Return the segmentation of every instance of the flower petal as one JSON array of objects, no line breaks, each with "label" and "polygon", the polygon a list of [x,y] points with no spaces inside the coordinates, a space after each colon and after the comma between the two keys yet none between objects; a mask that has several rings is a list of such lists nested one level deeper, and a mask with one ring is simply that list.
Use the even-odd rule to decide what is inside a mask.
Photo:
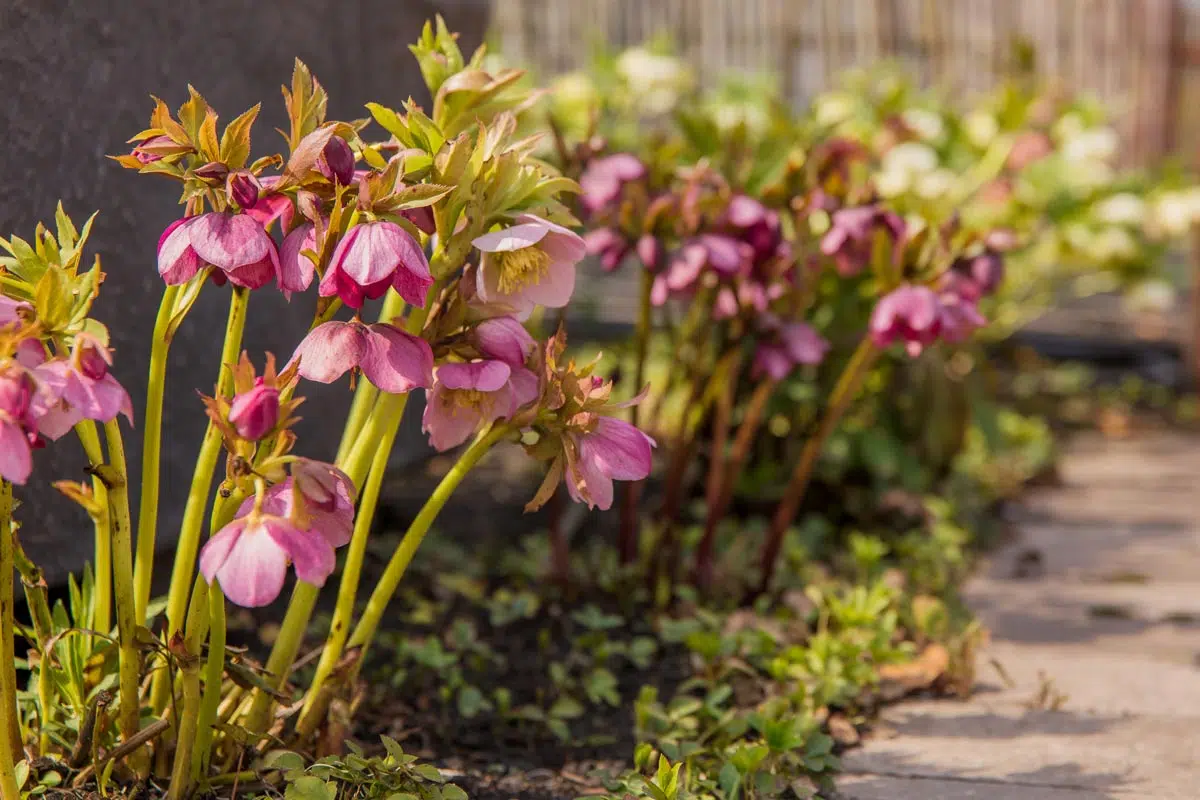
[{"label": "flower petal", "polygon": [[580,444],[580,460],[593,460],[612,478],[620,480],[641,480],[649,474],[652,464],[652,450],[655,441],[630,423],[611,417],[600,417],[594,431],[582,437]]},{"label": "flower petal", "polygon": [[31,447],[27,436],[21,426],[13,422],[0,420],[0,477],[15,484],[24,484],[28,479],[32,469]]},{"label": "flower petal", "polygon": [[534,245],[542,241],[550,231],[549,223],[538,222],[514,225],[504,229],[484,234],[474,239],[471,243],[479,250],[485,252],[499,252],[523,249]]},{"label": "flower petal", "polygon": [[259,263],[268,257],[275,246],[259,222],[246,215],[223,212],[211,212],[195,218],[195,222],[189,226],[188,234],[192,247],[201,260],[228,273],[240,267]]},{"label": "flower petal", "polygon": [[277,546],[291,558],[297,577],[301,580],[316,586],[322,586],[335,567],[336,561],[334,550],[330,543],[318,532],[300,530],[286,520],[266,515],[263,519],[263,527]]},{"label": "flower petal", "polygon": [[441,365],[436,370],[436,381],[449,389],[469,389],[487,392],[497,391],[507,384],[512,372],[511,367],[506,362],[495,360],[483,360],[467,363],[449,363]]},{"label": "flower petal", "polygon": [[411,335],[387,324],[374,324],[369,327],[365,348],[359,365],[369,381],[381,390],[395,394],[404,393],[416,387],[429,388],[432,384],[433,355],[429,344],[419,337]]},{"label": "flower petal", "polygon": [[299,359],[299,374],[309,380],[324,383],[332,383],[352,368],[360,365],[367,351],[369,336],[365,326],[336,321],[322,324],[310,332],[297,348],[292,360]]},{"label": "flower petal", "polygon": [[[220,583],[222,589],[228,599],[237,605],[244,607],[261,607],[274,601],[281,592],[286,575],[287,554],[269,533],[262,523],[247,522],[229,549],[223,562],[213,575]],[[221,534],[217,534],[205,547],[212,545]],[[203,552],[201,559],[203,572]]]}]

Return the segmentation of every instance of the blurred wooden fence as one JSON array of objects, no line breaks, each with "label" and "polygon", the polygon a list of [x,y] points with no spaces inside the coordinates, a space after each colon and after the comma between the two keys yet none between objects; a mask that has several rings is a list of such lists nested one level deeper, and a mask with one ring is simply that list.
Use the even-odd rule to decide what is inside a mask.
[{"label": "blurred wooden fence", "polygon": [[[585,66],[591,42],[602,41],[613,47],[632,46],[662,34],[670,37],[704,83],[732,70],[775,74],[790,101],[801,105],[846,69],[888,59],[904,64],[925,83],[965,93],[987,89],[1008,66],[1016,41],[1033,45],[1040,71],[1062,79],[1070,88],[1092,91],[1111,109],[1129,163],[1145,163],[1160,156],[1182,138],[1177,113],[1185,69],[1187,29],[1200,27],[1187,8],[1200,12],[1198,0],[494,0],[493,31],[506,55],[550,74]],[[1189,114],[1184,133],[1200,133],[1200,114],[1192,125]]]}]

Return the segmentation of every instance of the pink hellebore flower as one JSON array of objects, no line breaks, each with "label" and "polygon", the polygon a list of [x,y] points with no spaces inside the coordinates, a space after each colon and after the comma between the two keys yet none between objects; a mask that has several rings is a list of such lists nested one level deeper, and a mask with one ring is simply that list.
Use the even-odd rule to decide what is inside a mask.
[{"label": "pink hellebore flower", "polygon": [[302,529],[289,519],[264,511],[254,511],[252,502],[250,513],[235,519],[223,528],[204,545],[199,558],[200,571],[209,583],[218,580],[227,598],[237,605],[245,607],[259,607],[273,602],[282,589],[289,560],[293,564],[298,579],[320,587],[335,567],[334,548],[324,536],[313,531]]},{"label": "pink hellebore flower", "polygon": [[598,258],[603,269],[609,272],[613,271],[621,265],[631,248],[629,242],[615,229],[607,227],[601,227],[587,232],[583,237],[588,254]]},{"label": "pink hellebore flower", "polygon": [[413,237],[397,224],[385,220],[359,224],[352,228],[338,244],[333,253],[330,264],[320,284],[319,292],[322,297],[338,295],[348,307],[360,309],[365,299],[376,299],[384,295],[390,286],[406,301],[413,306],[424,307],[427,291],[433,280],[425,254]]},{"label": "pink hellebore flower", "polygon": [[462,443],[484,423],[512,416],[519,409],[537,398],[538,381],[534,373],[523,367],[513,367],[500,360],[482,360],[466,363],[448,363],[437,367],[433,389],[429,395],[423,419],[423,428],[430,436],[430,444],[441,452]]},{"label": "pink hellebore flower", "polygon": [[225,212],[212,212],[187,218],[172,223],[161,236],[158,247],[158,271],[168,285],[182,284],[194,277],[205,264],[215,267],[214,279],[222,283],[225,279],[237,286],[256,290],[280,274],[280,266],[275,244],[259,222],[248,215]]},{"label": "pink hellebore flower", "polygon": [[240,438],[249,441],[259,441],[268,435],[275,427],[278,422],[280,409],[280,392],[274,387],[265,385],[262,377],[257,377],[253,388],[246,392],[234,396],[231,402],[228,419]]},{"label": "pink hellebore flower", "polygon": [[935,342],[941,333],[944,322],[944,311],[936,294],[928,288],[921,286],[903,285],[882,298],[876,305],[872,313],[869,325],[870,335],[877,346],[886,347],[896,341],[903,341],[910,356],[917,357],[926,346]]},{"label": "pink hellebore flower", "polygon": [[292,293],[306,291],[311,284],[315,275],[315,267],[311,259],[302,254],[304,250],[316,251],[315,226],[310,222],[298,226],[285,237],[279,253],[280,270],[278,280],[279,287],[289,299]]},{"label": "pink hellebore flower", "polygon": [[132,425],[132,407],[129,395],[109,371],[111,356],[107,348],[87,335],[78,334],[70,357],[46,362],[34,368],[33,375],[41,386],[36,403],[39,407],[38,432],[56,441],[84,418],[107,423],[123,413]]},{"label": "pink hellebore flower", "polygon": [[331,321],[323,324],[311,331],[297,348],[292,360],[299,359],[299,374],[306,379],[322,383],[331,383],[351,369],[359,369],[372,384],[384,391],[395,394],[407,392],[416,387],[429,388],[432,384],[433,355],[429,344],[424,340],[384,323],[366,325],[360,322]]},{"label": "pink hellebore flower", "polygon": [[829,349],[829,343],[807,324],[798,322],[782,325],[778,331],[776,340],[762,342],[756,350],[752,370],[753,374],[758,377],[764,374],[775,380],[781,380],[787,376],[797,364],[814,365],[821,363]]},{"label": "pink hellebore flower", "polygon": [[32,307],[28,303],[20,301],[1,295],[0,296],[0,327],[16,322],[20,321],[22,311],[31,311]]},{"label": "pink hellebore flower", "polygon": [[[350,477],[332,465],[301,458],[292,464],[292,476],[269,488],[264,495],[261,511],[290,520],[298,527],[320,535],[335,549],[349,543],[353,533],[355,490]],[[238,512],[239,517],[248,515],[253,508],[255,498],[250,497],[243,502]],[[306,523],[302,523],[295,511],[297,494],[302,498]]]},{"label": "pink hellebore flower", "polygon": [[738,238],[750,245],[753,249],[755,262],[763,262],[777,253],[783,240],[780,221],[778,213],[765,207],[758,201],[746,195],[736,195],[730,202],[725,213],[727,221],[738,233]]},{"label": "pink hellebore flower", "polygon": [[838,273],[844,277],[854,277],[871,261],[876,231],[884,230],[894,242],[902,239],[905,233],[904,221],[894,213],[873,205],[841,209],[833,213],[831,227],[821,240],[821,251],[835,260]]},{"label": "pink hellebore flower", "polygon": [[0,478],[16,484],[24,484],[32,471],[32,447],[31,436],[36,437],[36,426],[33,406],[36,389],[36,383],[27,371],[15,365],[11,365],[0,373]]},{"label": "pink hellebore flower", "polygon": [[261,190],[256,201],[252,206],[244,208],[244,213],[259,222],[265,229],[276,220],[280,220],[284,230],[290,226],[295,210],[291,199],[285,194],[275,191],[275,187],[280,183],[281,176],[265,176],[259,179]]},{"label": "pink hellebore flower", "polygon": [[570,495],[576,502],[584,502],[591,508],[610,509],[614,493],[613,480],[641,480],[647,477],[652,467],[651,452],[655,444],[653,439],[628,422],[611,417],[600,416],[591,431],[569,434],[573,438],[574,449],[568,448],[567,470],[568,474],[567,488]]},{"label": "pink hellebore flower", "polygon": [[672,292],[680,292],[690,289],[700,278],[705,268],[710,268],[719,276],[732,277],[748,266],[753,256],[753,247],[723,234],[701,234],[683,245],[670,260],[664,270],[656,276],[652,289],[652,302],[656,305],[663,305]]},{"label": "pink hellebore flower", "polygon": [[537,348],[537,343],[521,322],[514,317],[503,316],[481,321],[471,332],[472,341],[481,353],[488,358],[501,360],[512,367],[524,366],[528,358]]},{"label": "pink hellebore flower", "polygon": [[582,173],[579,183],[582,190],[581,201],[586,210],[594,213],[613,205],[617,200],[624,184],[629,181],[638,180],[646,175],[646,167],[637,157],[626,153],[619,153],[591,161]]},{"label": "pink hellebore flower", "polygon": [[586,254],[586,244],[580,236],[566,228],[529,214],[521,214],[516,219],[516,224],[504,229],[485,234],[472,241],[483,254],[477,274],[477,296],[485,303],[505,306],[519,314],[527,314],[539,305],[552,308],[564,307],[569,301],[575,286],[575,266]]}]

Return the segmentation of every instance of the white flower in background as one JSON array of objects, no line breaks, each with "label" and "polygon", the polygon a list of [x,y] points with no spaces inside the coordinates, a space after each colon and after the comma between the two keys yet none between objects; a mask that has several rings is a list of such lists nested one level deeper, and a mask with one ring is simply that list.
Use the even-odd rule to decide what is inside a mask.
[{"label": "white flower in background", "polygon": [[1146,216],[1146,203],[1139,197],[1130,193],[1120,193],[1107,198],[1096,205],[1094,209],[1095,218],[1099,221],[1116,225],[1141,226]]},{"label": "white flower in background", "polygon": [[967,115],[963,121],[964,130],[967,138],[973,146],[982,149],[988,147],[999,132],[999,124],[993,114],[980,110],[976,110]]},{"label": "white flower in background", "polygon": [[1200,187],[1186,190],[1165,192],[1155,201],[1153,211],[1153,221],[1167,236],[1180,237],[1186,235],[1194,224],[1200,221]]},{"label": "white flower in background", "polygon": [[853,116],[857,104],[854,97],[844,92],[827,92],[817,98],[814,105],[815,115],[818,125],[825,127],[832,127],[838,125]]},{"label": "white flower in background", "polygon": [[894,171],[917,175],[933,171],[938,167],[938,155],[934,149],[925,144],[917,142],[904,142],[892,148],[884,155],[882,165],[883,171],[888,172]]},{"label": "white flower in background", "polygon": [[1053,136],[1061,142],[1077,136],[1083,133],[1088,128],[1082,117],[1076,112],[1070,112],[1065,114],[1056,121],[1053,128]]},{"label": "white flower in background", "polygon": [[1133,287],[1124,295],[1124,302],[1127,309],[1135,313],[1150,313],[1165,314],[1170,312],[1174,307],[1176,299],[1175,289],[1166,281],[1159,279],[1151,279],[1142,282]]},{"label": "white flower in background", "polygon": [[912,176],[908,172],[884,170],[876,174],[874,180],[876,190],[883,198],[892,198],[904,194],[911,189],[913,182]]},{"label": "white flower in background", "polygon": [[938,142],[942,139],[945,129],[942,117],[936,112],[923,109],[914,108],[905,110],[902,115],[903,123],[922,139],[931,142]]},{"label": "white flower in background", "polygon": [[879,173],[875,177],[876,188],[883,197],[893,197],[903,194],[916,186],[922,176],[927,175],[938,168],[938,155],[930,146],[917,142],[904,142],[888,150],[884,155]]},{"label": "white flower in background", "polygon": [[955,186],[958,179],[953,171],[941,168],[920,176],[916,184],[916,193],[926,199],[937,199],[949,193]]},{"label": "white flower in background", "polygon": [[624,51],[618,58],[617,71],[633,92],[635,100],[643,110],[653,114],[662,114],[670,111],[676,106],[680,95],[691,86],[691,76],[685,65],[675,57],[654,53],[641,46]]},{"label": "white flower in background", "polygon": [[1083,131],[1064,140],[1063,147],[1063,155],[1067,161],[1076,163],[1087,162],[1107,162],[1115,156],[1119,143],[1117,134],[1112,128],[1102,127]]},{"label": "white flower in background", "polygon": [[1102,263],[1107,263],[1132,260],[1137,256],[1139,251],[1137,243],[1132,234],[1125,227],[1109,226],[1094,234],[1087,243],[1085,249],[1093,258]]},{"label": "white flower in background", "polygon": [[720,103],[712,106],[713,119],[720,131],[724,133],[730,132],[740,124],[744,124],[749,133],[759,133],[766,129],[769,123],[767,112],[762,107],[749,103]]}]

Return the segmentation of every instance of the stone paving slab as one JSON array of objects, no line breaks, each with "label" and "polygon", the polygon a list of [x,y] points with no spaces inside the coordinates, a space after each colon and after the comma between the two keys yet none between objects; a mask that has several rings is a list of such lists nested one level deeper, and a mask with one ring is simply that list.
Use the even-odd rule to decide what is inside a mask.
[{"label": "stone paving slab", "polygon": [[1019,535],[992,558],[966,588],[966,597],[993,635],[980,657],[978,690],[967,702],[927,701],[900,705],[885,712],[880,731],[859,750],[846,754],[842,796],[856,800],[1076,800],[1080,798],[1200,800],[1200,437],[1166,433],[1118,442],[1090,436],[1073,443],[1063,459],[1064,486],[1036,494],[1012,516]]}]

